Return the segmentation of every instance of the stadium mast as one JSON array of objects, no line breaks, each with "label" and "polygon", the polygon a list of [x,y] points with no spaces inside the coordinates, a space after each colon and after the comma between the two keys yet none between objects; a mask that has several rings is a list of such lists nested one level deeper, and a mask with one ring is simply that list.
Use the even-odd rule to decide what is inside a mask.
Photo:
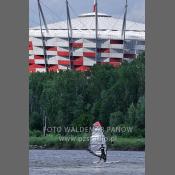
[{"label": "stadium mast", "polygon": [[72,26],[71,19],[70,15],[69,6],[68,0],[66,0],[66,5],[67,19],[67,23],[68,35],[69,53],[70,67],[70,69],[73,69],[72,58],[73,54],[72,53]]},{"label": "stadium mast", "polygon": [[95,12],[95,32],[96,34],[95,33],[96,37],[96,62],[98,62],[98,4],[97,0],[94,0],[93,12]]},{"label": "stadium mast", "polygon": [[48,64],[47,59],[46,46],[45,39],[42,27],[42,21],[43,21],[46,31],[48,32],[47,24],[45,19],[44,15],[40,2],[40,0],[37,0],[38,4],[38,10],[39,16],[40,28],[42,40],[43,47],[43,51],[45,64],[45,71],[48,72]]},{"label": "stadium mast", "polygon": [[125,49],[125,45],[126,41],[125,43],[126,37],[126,33],[125,35],[126,31],[126,24],[127,12],[128,4],[128,0],[126,0],[125,5],[125,9],[123,21],[122,30],[123,44],[123,57],[122,62],[124,59]]}]

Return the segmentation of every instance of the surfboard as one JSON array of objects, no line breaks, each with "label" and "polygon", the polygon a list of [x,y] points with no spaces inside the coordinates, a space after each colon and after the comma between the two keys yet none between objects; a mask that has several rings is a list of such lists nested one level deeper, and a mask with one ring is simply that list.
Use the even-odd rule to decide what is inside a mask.
[{"label": "surfboard", "polygon": [[110,161],[104,162],[103,160],[101,161],[96,161],[92,163],[95,164],[113,164],[121,162],[119,161]]},{"label": "surfboard", "polygon": [[104,163],[108,164],[113,164],[121,162],[119,161],[108,161]]}]

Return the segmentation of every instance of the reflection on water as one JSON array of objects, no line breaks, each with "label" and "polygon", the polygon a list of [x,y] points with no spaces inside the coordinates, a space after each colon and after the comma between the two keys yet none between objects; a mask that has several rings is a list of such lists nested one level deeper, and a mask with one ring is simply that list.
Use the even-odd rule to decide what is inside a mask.
[{"label": "reflection on water", "polygon": [[144,152],[126,151],[108,151],[108,158],[107,163],[96,163],[100,159],[91,155],[88,151],[82,150],[29,150],[29,171],[30,175],[144,175],[145,173],[144,162],[145,164],[145,156]]}]

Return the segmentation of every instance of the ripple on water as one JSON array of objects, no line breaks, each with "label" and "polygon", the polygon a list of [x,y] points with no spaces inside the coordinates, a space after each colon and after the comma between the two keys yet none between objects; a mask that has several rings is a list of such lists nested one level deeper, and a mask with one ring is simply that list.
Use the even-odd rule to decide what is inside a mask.
[{"label": "ripple on water", "polygon": [[89,152],[82,150],[29,150],[29,171],[30,175],[83,175],[107,175],[105,174],[114,175],[145,175],[145,156],[144,152],[128,151],[108,151],[108,158],[107,163],[96,163],[99,159],[93,156]]}]

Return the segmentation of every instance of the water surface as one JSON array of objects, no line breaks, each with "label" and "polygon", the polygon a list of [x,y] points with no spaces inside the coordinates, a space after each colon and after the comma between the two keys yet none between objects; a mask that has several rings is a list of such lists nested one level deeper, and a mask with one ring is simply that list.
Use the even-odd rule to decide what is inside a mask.
[{"label": "water surface", "polygon": [[144,175],[145,173],[145,152],[127,151],[108,151],[108,158],[107,163],[96,163],[100,159],[91,155],[88,151],[82,150],[29,150],[29,174],[32,175]]}]

